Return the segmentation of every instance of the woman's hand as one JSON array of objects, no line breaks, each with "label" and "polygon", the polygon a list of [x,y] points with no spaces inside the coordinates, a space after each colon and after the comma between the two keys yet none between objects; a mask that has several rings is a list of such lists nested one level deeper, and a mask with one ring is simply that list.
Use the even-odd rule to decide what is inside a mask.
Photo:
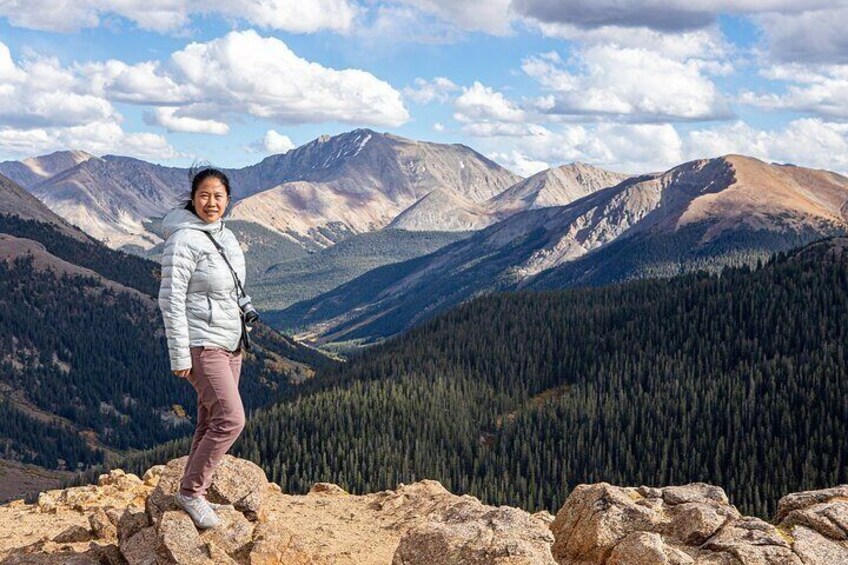
[{"label": "woman's hand", "polygon": [[180,378],[186,378],[190,375],[191,369],[183,369],[185,370],[172,371],[173,374]]}]

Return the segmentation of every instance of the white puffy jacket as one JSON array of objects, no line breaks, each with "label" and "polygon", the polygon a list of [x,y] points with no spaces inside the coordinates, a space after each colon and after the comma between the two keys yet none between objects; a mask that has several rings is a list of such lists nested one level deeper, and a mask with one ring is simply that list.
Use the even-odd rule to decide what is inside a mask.
[{"label": "white puffy jacket", "polygon": [[235,237],[222,220],[207,223],[189,210],[179,208],[171,211],[163,218],[162,229],[166,241],[161,258],[162,276],[158,299],[164,322],[172,371],[187,369],[192,367],[190,346],[213,345],[232,351],[238,348],[242,330],[241,316],[237,301],[238,292],[230,270],[212,242],[204,232],[210,233],[223,248],[228,260],[245,286],[245,262],[244,255]]}]

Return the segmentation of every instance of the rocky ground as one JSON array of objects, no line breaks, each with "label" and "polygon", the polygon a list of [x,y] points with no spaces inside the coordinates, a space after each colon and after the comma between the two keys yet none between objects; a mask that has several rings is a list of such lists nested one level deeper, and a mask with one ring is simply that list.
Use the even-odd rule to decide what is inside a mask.
[{"label": "rocky ground", "polygon": [[486,506],[473,496],[451,494],[436,481],[426,480],[367,495],[351,495],[332,483],[316,483],[307,495],[287,495],[267,480],[262,470],[251,462],[226,456],[215,475],[208,499],[226,505],[218,512],[223,522],[212,530],[198,531],[185,513],[175,507],[171,499],[181,476],[185,457],[149,469],[142,478],[116,470],[100,477],[98,484],[44,492],[33,505],[16,500],[0,507],[0,563],[74,564],[93,563],[122,564],[269,564],[516,565],[684,565],[848,564],[848,484],[828,489],[790,494],[782,498],[773,523],[741,515],[719,487],[698,483],[660,488],[612,486],[606,483],[578,485],[555,517],[546,512],[532,515],[518,508]]}]

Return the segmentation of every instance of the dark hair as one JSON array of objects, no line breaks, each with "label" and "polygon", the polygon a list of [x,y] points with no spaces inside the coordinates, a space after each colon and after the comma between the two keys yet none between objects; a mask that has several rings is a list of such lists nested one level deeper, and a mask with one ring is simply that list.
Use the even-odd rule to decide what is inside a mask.
[{"label": "dark hair", "polygon": [[197,214],[193,203],[193,199],[198,188],[202,182],[208,178],[216,178],[224,185],[228,198],[231,192],[228,176],[220,170],[210,167],[205,167],[199,170],[194,167],[188,171],[191,179],[191,190],[189,199],[184,208],[196,214]]}]

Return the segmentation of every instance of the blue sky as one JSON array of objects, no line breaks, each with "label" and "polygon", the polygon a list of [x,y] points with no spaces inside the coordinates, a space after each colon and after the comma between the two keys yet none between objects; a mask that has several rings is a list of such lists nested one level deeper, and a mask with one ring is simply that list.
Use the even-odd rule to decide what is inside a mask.
[{"label": "blue sky", "polygon": [[734,153],[845,172],[848,166],[848,12],[845,1],[706,0],[695,7],[682,0],[437,0],[211,0],[74,0],[10,0],[0,5],[0,159],[18,159],[64,148],[129,155],[164,164],[184,165],[198,158],[223,166],[244,166],[327,134],[367,127],[416,139],[466,144],[522,175],[575,160],[630,173],[664,169],[691,159]]}]

